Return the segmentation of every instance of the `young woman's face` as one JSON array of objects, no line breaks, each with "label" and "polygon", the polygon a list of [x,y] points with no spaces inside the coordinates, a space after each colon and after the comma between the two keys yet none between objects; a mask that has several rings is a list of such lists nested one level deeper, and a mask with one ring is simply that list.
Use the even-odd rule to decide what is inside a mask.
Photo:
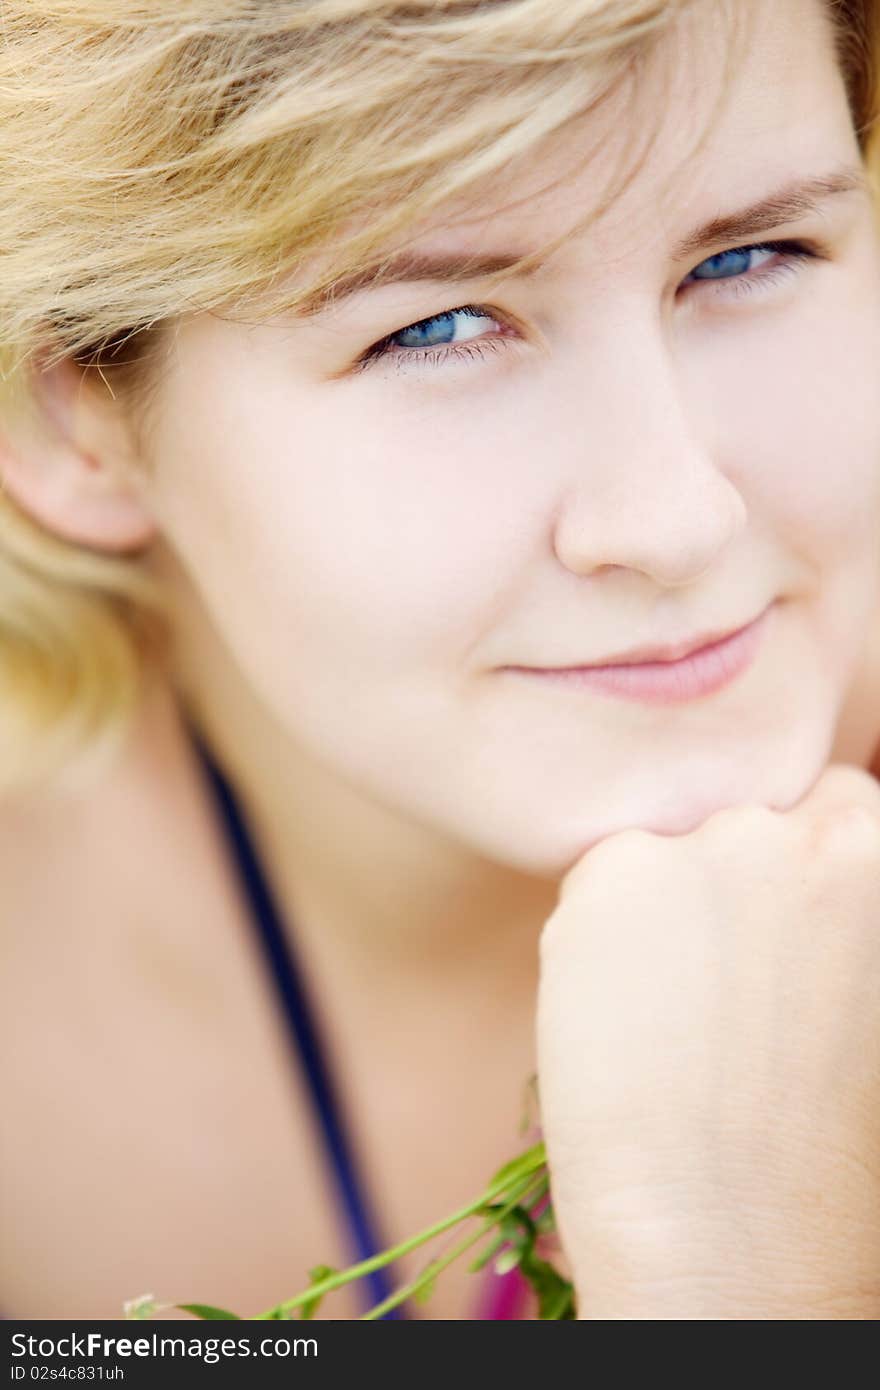
[{"label": "young woman's face", "polygon": [[[617,201],[535,273],[483,294],[480,281],[409,281],[360,291],[316,318],[248,326],[205,314],[181,320],[170,371],[153,406],[148,488],[161,533],[247,677],[295,742],[373,801],[513,868],[555,877],[594,841],[627,826],[682,832],[729,803],[756,801],[782,808],[800,798],[823,766],[880,590],[880,258],[871,199],[842,176],[860,168],[859,150],[820,3],[753,4],[753,37],[707,145],[692,153],[719,91],[724,47],[716,13],[676,39],[675,83],[662,110],[608,106],[557,140],[561,163],[595,146],[596,154],[560,186],[512,207],[486,200],[464,223],[433,216],[413,249],[429,254],[521,252],[539,246],[584,215],[645,120],[661,124],[653,155]],[[725,651],[678,667],[573,682],[540,674],[548,668],[604,665],[648,647],[675,648],[743,627],[762,621]],[[812,197],[767,212],[754,227],[720,229],[686,248],[700,227],[813,180]],[[552,167],[545,159],[531,170],[536,189]]]}]

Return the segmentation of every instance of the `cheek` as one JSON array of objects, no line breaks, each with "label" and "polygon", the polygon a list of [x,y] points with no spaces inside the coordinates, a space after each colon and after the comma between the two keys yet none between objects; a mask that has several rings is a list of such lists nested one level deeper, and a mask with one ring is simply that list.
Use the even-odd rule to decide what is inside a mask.
[{"label": "cheek", "polygon": [[[536,451],[508,404],[484,387],[471,393],[459,385],[452,400],[439,389],[420,390],[416,381],[401,381],[394,386],[357,380],[339,391],[326,387],[314,390],[307,409],[296,410],[288,391],[262,413],[258,432],[249,438],[249,452],[260,459],[260,486],[245,502],[254,512],[247,525],[262,534],[263,563],[274,571],[264,579],[288,594],[309,592],[309,605],[298,604],[301,633],[312,643],[343,650],[335,659],[364,661],[378,670],[393,664],[448,672],[462,665],[508,604],[528,558],[546,543],[555,485],[545,469],[536,467]],[[293,443],[287,422],[293,413],[300,423]]]},{"label": "cheek", "polygon": [[862,304],[857,313],[829,289],[798,314],[791,313],[777,332],[755,332],[746,343],[739,339],[739,360],[749,366],[738,371],[735,409],[725,410],[726,432],[719,451],[725,468],[740,488],[758,528],[767,527],[811,569],[877,564],[880,532],[880,392],[876,386],[880,354],[880,311],[869,320]]},{"label": "cheek", "polygon": [[420,673],[462,669],[502,608],[543,515],[541,496],[524,497],[510,479],[528,474],[521,435],[514,455],[515,431],[503,440],[487,413],[404,403],[392,409],[376,388],[296,392],[262,373],[259,380],[210,381],[199,398],[186,394],[186,430],[181,429],[183,402],[169,412],[165,439],[179,441],[168,469],[160,477],[163,524],[229,643],[262,686],[285,683],[289,697],[312,699],[316,690],[359,689],[362,697],[393,681],[399,698]]}]

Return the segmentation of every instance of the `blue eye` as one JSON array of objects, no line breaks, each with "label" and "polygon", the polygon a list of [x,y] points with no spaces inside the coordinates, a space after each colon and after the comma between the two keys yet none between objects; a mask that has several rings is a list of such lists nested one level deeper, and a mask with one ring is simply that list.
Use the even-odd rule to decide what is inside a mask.
[{"label": "blue eye", "polygon": [[[794,262],[808,258],[812,253],[802,243],[787,241],[756,244],[724,250],[706,259],[693,269],[682,283],[741,279],[750,272],[760,272],[749,277],[754,280],[771,278],[777,271],[794,268]],[[775,256],[779,264],[771,270],[762,270],[762,261],[756,265],[755,258],[766,257],[771,259]]]},{"label": "blue eye", "polygon": [[762,248],[742,247],[717,253],[700,264],[690,274],[691,278],[704,279],[726,278],[744,273],[752,268],[751,259],[755,251]]},{"label": "blue eye", "polygon": [[385,340],[386,346],[396,346],[406,350],[446,345],[477,337],[481,334],[474,323],[461,325],[460,320],[464,316],[476,320],[487,319],[493,321],[490,315],[474,306],[466,306],[441,313],[408,326],[392,334]]}]

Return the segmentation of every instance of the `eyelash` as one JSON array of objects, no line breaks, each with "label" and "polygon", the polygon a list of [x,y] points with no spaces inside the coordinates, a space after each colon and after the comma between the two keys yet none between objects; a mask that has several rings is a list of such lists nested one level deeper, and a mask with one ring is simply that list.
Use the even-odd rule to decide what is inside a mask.
[{"label": "eyelash", "polygon": [[[485,338],[473,338],[457,344],[441,345],[435,348],[407,348],[394,351],[392,341],[398,334],[431,322],[443,313],[469,313],[498,320],[496,315],[483,305],[462,305],[416,321],[396,330],[369,348],[355,363],[356,370],[365,370],[380,361],[392,359],[400,366],[411,363],[438,365],[452,358],[482,358],[501,349],[508,334],[497,333]],[[806,241],[771,241],[730,248],[715,255],[744,251],[771,251],[785,257],[781,263],[743,275],[691,282],[710,286],[713,294],[741,298],[796,273],[805,261],[824,259],[823,252],[816,246]]]}]

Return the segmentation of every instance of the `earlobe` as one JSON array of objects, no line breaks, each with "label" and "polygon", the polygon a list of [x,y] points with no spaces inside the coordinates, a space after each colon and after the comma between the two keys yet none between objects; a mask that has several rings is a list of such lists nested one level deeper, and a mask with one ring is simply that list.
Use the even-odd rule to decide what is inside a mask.
[{"label": "earlobe", "polygon": [[155,535],[155,522],[137,486],[131,434],[123,408],[104,387],[103,392],[83,378],[82,370],[67,360],[46,371],[38,371],[33,378],[44,426],[10,438],[0,437],[0,487],[25,514],[56,535],[80,545],[116,553],[144,547]]}]

